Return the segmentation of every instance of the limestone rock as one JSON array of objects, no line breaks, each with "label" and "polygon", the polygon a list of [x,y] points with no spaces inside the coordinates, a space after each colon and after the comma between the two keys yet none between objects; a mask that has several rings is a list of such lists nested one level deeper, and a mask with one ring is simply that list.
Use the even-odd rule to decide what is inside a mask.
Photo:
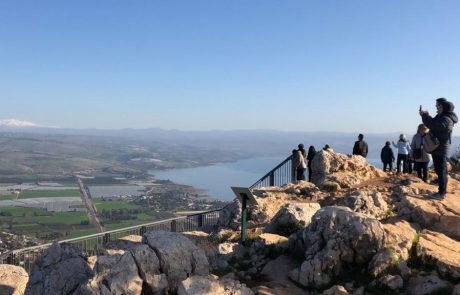
[{"label": "limestone rock", "polygon": [[412,295],[426,295],[433,294],[438,291],[451,287],[451,284],[449,282],[442,280],[436,275],[430,275],[426,276],[418,276],[410,279],[408,283],[407,294]]},{"label": "limestone rock", "polygon": [[264,256],[269,255],[274,255],[282,253],[288,246],[288,238],[275,234],[265,233],[258,236],[252,244],[250,254],[253,255],[256,253],[262,253]]},{"label": "limestone rock", "polygon": [[238,230],[240,228],[241,218],[241,204],[239,200],[238,199],[234,199],[229,205],[225,206],[221,212],[219,214],[218,226],[221,227],[228,227],[234,230]]},{"label": "limestone rock", "polygon": [[293,233],[304,228],[310,224],[312,216],[322,207],[317,203],[291,203],[281,208],[276,214],[271,221],[265,228],[265,232],[270,233],[274,233],[282,235],[288,236]]},{"label": "limestone rock", "polygon": [[322,292],[321,295],[346,295],[350,294],[348,292],[343,286],[339,285],[336,285]]},{"label": "limestone rock", "polygon": [[25,270],[21,267],[12,265],[4,264],[0,264],[0,294],[9,295],[23,295],[25,291],[27,283],[29,279],[29,276]]},{"label": "limestone rock", "polygon": [[290,239],[289,243],[296,248],[303,248],[306,260],[302,264],[300,269],[296,269],[291,272],[290,277],[295,281],[307,287],[322,286],[330,284],[334,278],[339,277],[347,267],[366,266],[377,252],[383,249],[385,245],[385,233],[382,224],[377,220],[359,213],[352,212],[348,207],[325,207],[318,211],[313,217],[310,226]]},{"label": "limestone rock", "polygon": [[189,232],[183,232],[182,234],[192,241],[197,247],[203,250],[207,257],[210,265],[212,269],[216,269],[218,261],[218,250],[215,244],[210,240],[210,234],[200,231],[193,231]]},{"label": "limestone rock", "polygon": [[62,244],[54,243],[36,261],[36,264],[31,273],[29,281],[26,290],[26,294],[34,295],[35,294],[68,294],[73,291],[82,283],[87,281],[90,277],[92,273],[84,258],[82,256],[79,250],[72,245],[68,244]]},{"label": "limestone rock", "polygon": [[460,295],[460,284],[457,284],[454,289],[452,295]]},{"label": "limestone rock", "polygon": [[388,210],[388,205],[379,192],[373,191],[357,191],[352,194],[341,200],[337,205],[345,206],[356,212],[365,214],[374,217],[378,219],[385,216],[385,215]]},{"label": "limestone rock", "polygon": [[170,289],[172,290],[176,289],[177,285],[191,275],[205,275],[209,274],[209,262],[203,250],[194,245],[191,241],[181,234],[162,231],[153,231],[145,234],[144,237],[144,242],[150,246],[156,253],[159,259],[161,272],[166,274]]},{"label": "limestone rock", "polygon": [[404,284],[402,277],[398,275],[394,276],[395,275],[386,275],[379,279],[379,281],[380,285],[386,287],[391,290],[395,291],[403,288]]},{"label": "limestone rock", "polygon": [[243,284],[240,283],[231,279],[224,279],[220,280],[216,277],[211,275],[209,276],[195,276],[190,277],[183,281],[179,284],[177,294],[180,295],[193,295],[197,294],[204,295],[212,295],[216,294],[223,295],[253,295],[253,292]]},{"label": "limestone rock", "polygon": [[404,220],[393,219],[393,220],[383,224],[384,229],[386,234],[386,242],[389,248],[390,247],[395,251],[399,258],[406,262],[409,259],[411,247],[415,237],[420,228],[417,224],[412,224]]},{"label": "limestone rock", "polygon": [[[418,195],[412,192],[413,193],[404,194],[400,196],[401,200],[397,205],[399,216],[410,219],[410,220],[419,224],[424,228],[440,232],[454,239],[460,240],[460,194],[447,194],[445,200],[441,201],[431,199],[425,196]],[[422,184],[415,184],[420,186]]]},{"label": "limestone rock", "polygon": [[423,230],[416,248],[417,255],[424,263],[436,265],[438,271],[441,275],[450,277],[456,279],[460,279],[460,242],[451,239],[443,234],[427,230]]},{"label": "limestone rock", "polygon": [[338,183],[341,187],[345,188],[359,183],[365,180],[377,177],[381,177],[386,176],[384,172],[367,163],[366,159],[360,156],[349,156],[344,154],[336,153],[332,151],[326,151],[322,150],[317,152],[312,161],[312,182],[318,186],[325,181],[333,181]]},{"label": "limestone rock", "polygon": [[160,263],[158,258],[156,254],[148,245],[143,244],[136,247],[132,250],[132,254],[136,263],[138,267],[140,276],[146,285],[149,286],[150,290],[153,294],[160,294],[168,288],[168,282],[165,274],[160,274]]}]

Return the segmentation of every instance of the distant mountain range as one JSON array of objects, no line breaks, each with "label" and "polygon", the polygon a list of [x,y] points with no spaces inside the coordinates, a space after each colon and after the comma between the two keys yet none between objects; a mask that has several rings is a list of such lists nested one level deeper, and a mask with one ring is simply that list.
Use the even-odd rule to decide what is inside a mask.
[{"label": "distant mountain range", "polygon": [[[117,137],[138,142],[164,144],[198,148],[218,150],[223,152],[227,151],[239,155],[243,158],[258,156],[287,156],[301,142],[307,148],[312,145],[319,149],[328,144],[338,152],[351,153],[354,142],[357,138],[359,131],[352,133],[330,132],[293,132],[269,130],[240,130],[224,131],[220,130],[198,131],[167,130],[158,128],[140,129],[120,129],[116,130],[106,129],[77,129],[42,127],[30,122],[11,119],[12,120],[0,120],[0,122],[9,122],[0,125],[0,132],[27,133],[49,135],[72,135],[106,137]],[[399,136],[400,132],[372,134],[364,134],[369,146],[369,158],[379,158],[381,149],[387,141],[397,141]],[[453,139],[453,150],[457,149],[460,143],[460,137],[456,136]],[[407,138],[411,139],[413,134],[406,134]]]}]

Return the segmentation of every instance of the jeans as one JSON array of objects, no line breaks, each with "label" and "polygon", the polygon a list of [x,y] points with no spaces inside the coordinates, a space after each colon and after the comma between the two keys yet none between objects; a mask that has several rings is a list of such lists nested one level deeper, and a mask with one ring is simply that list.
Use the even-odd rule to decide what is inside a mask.
[{"label": "jeans", "polygon": [[306,169],[304,168],[297,168],[296,171],[296,176],[297,174],[296,180],[300,181],[301,180],[305,180],[305,173]]},{"label": "jeans", "polygon": [[311,182],[312,173],[312,169],[311,165],[308,165],[308,181]]},{"label": "jeans", "polygon": [[389,162],[383,162],[383,171],[386,172],[387,168],[387,164],[389,167],[388,173],[389,172],[391,172],[393,167],[392,168],[392,163],[391,161]]},{"label": "jeans", "polygon": [[403,167],[403,173],[407,173],[407,161],[408,155],[406,154],[398,154],[397,159],[397,172],[398,174],[401,170],[401,163]]},{"label": "jeans", "polygon": [[436,173],[438,177],[438,183],[439,187],[438,192],[441,194],[445,194],[446,192],[448,180],[447,171],[447,160],[446,156],[444,156],[432,155],[434,168]]},{"label": "jeans", "polygon": [[430,162],[415,162],[415,169],[419,178],[426,182],[428,177],[428,163]]}]

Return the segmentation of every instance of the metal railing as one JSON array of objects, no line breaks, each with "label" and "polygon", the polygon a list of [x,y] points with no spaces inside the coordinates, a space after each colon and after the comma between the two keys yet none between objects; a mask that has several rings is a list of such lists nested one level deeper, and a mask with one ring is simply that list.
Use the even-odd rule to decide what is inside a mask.
[{"label": "metal railing", "polygon": [[251,186],[248,188],[251,190],[256,188],[272,186],[281,186],[288,183],[295,181],[295,170],[292,164],[292,154],[265,175],[257,181]]},{"label": "metal railing", "polygon": [[[58,243],[69,243],[80,249],[85,256],[89,256],[99,254],[104,250],[107,243],[129,235],[142,235],[148,231],[161,230],[173,232],[183,232],[197,230],[207,231],[217,225],[221,209],[211,211],[158,221],[154,222],[105,232],[77,238],[59,241]],[[0,264],[11,264],[21,266],[28,272],[30,272],[35,261],[52,243],[15,250],[10,251],[0,256]]]}]

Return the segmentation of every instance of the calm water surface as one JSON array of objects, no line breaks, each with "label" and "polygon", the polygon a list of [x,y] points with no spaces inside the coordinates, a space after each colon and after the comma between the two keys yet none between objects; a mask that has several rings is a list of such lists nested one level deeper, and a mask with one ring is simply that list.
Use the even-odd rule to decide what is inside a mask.
[{"label": "calm water surface", "polygon": [[[232,186],[248,187],[254,183],[278,164],[283,161],[286,157],[266,157],[262,158],[255,158],[243,160],[231,163],[221,163],[210,166],[193,168],[177,169],[162,171],[153,170],[148,173],[153,175],[158,179],[168,179],[176,183],[190,185],[200,189],[206,190],[207,194],[212,197],[223,200],[230,200],[234,199],[234,195],[230,188]],[[381,169],[381,165],[379,159],[367,159],[370,163]]]}]

